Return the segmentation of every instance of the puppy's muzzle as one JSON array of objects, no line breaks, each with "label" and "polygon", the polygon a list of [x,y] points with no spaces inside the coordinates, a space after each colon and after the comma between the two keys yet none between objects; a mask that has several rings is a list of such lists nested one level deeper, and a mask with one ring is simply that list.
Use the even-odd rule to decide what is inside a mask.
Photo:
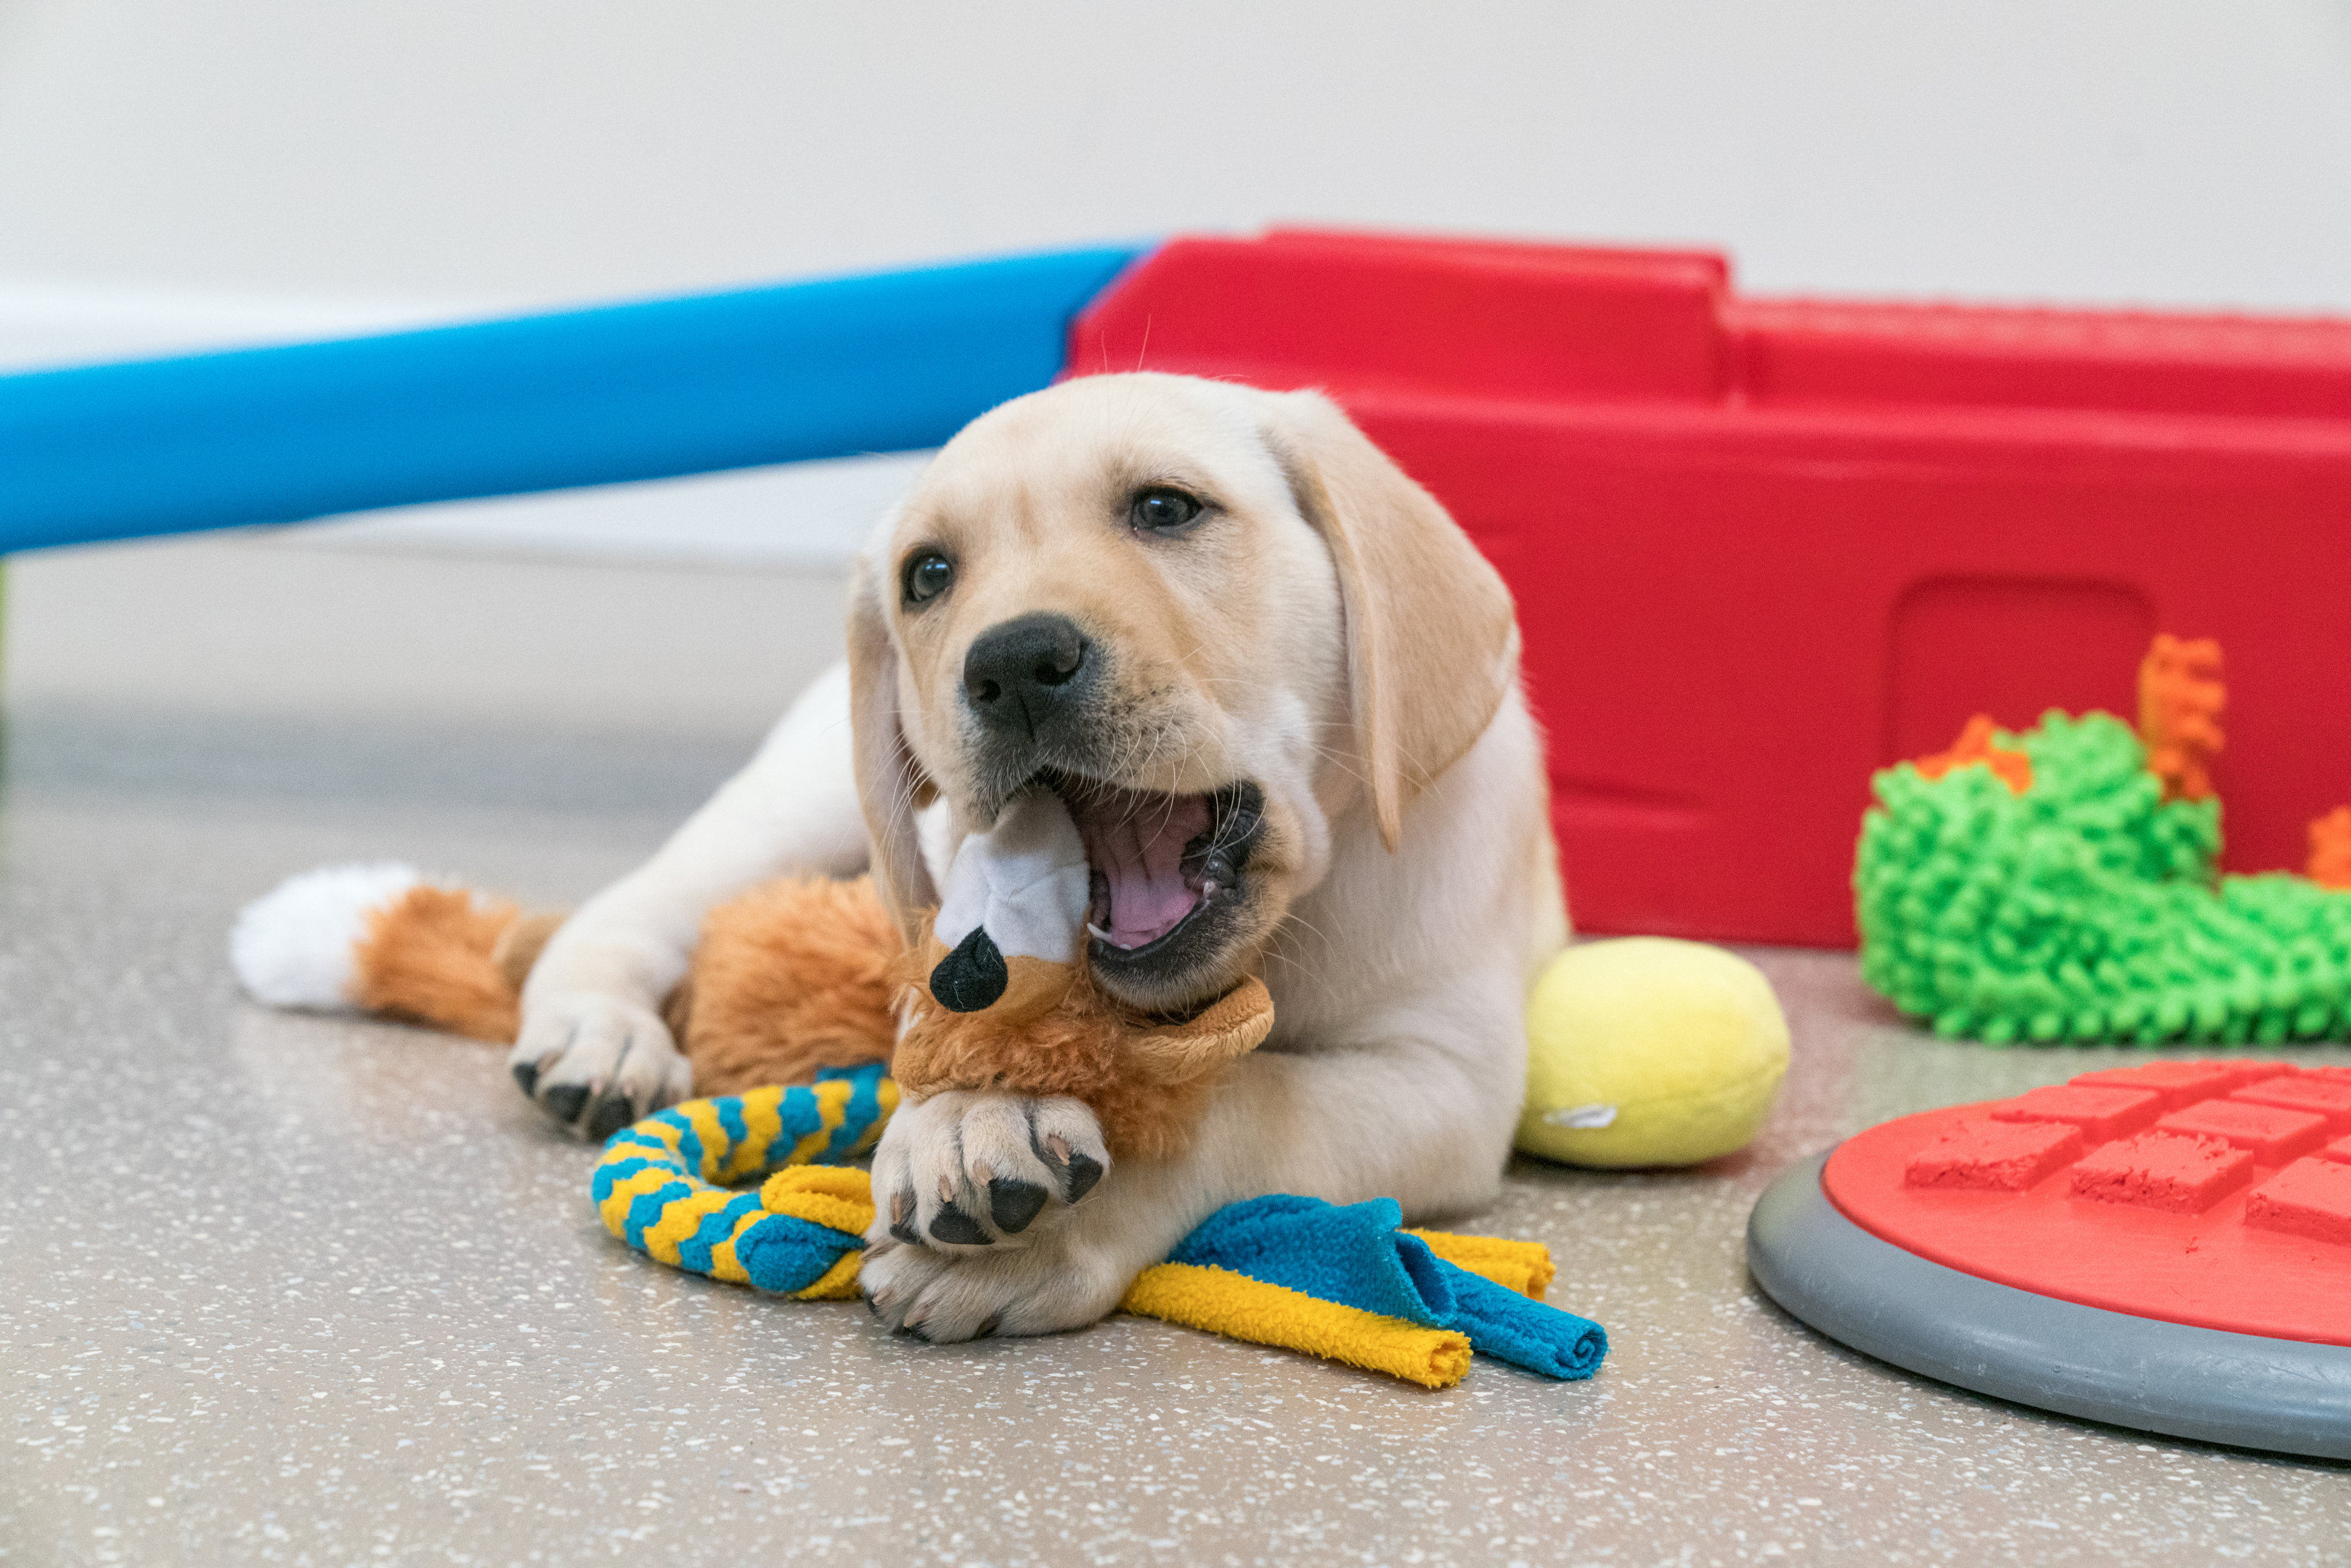
[{"label": "puppy's muzzle", "polygon": [[1064,749],[1085,714],[1098,682],[1100,664],[1080,627],[1065,616],[1033,612],[999,624],[977,637],[967,653],[963,684],[968,706],[997,742],[1050,752]]}]

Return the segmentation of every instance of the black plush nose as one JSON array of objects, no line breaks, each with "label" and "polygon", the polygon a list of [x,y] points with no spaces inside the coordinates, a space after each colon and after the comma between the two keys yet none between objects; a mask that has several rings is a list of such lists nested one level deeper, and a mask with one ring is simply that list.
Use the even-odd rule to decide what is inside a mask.
[{"label": "black plush nose", "polygon": [[968,702],[987,725],[1026,738],[1076,705],[1087,685],[1089,643],[1076,624],[1064,616],[1036,612],[997,625],[977,638],[967,653],[963,680]]}]

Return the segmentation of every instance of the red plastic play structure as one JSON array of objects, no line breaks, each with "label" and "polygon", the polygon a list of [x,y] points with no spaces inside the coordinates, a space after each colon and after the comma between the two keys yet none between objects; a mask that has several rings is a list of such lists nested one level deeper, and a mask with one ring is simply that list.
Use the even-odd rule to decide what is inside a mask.
[{"label": "red plastic play structure", "polygon": [[1070,373],[1149,369],[1326,389],[1463,523],[1518,593],[1533,698],[1551,732],[1555,822],[1579,928],[1815,945],[1853,944],[1852,852],[1873,768],[1947,747],[1975,712],[2021,728],[2049,706],[2133,713],[2132,671],[2158,630],[2220,639],[2232,653],[2227,750],[2218,762],[2231,870],[2302,867],[2309,821],[2351,796],[2351,322],[1742,299],[1719,256],[1280,231],[1253,239],[1177,238],[1147,256],[1078,319]]},{"label": "red plastic play structure", "polygon": [[1050,253],[319,343],[0,377],[0,549],[16,549],[935,444],[987,407],[1065,375],[1144,368],[1329,391],[1465,524],[1518,593],[1532,695],[1551,731],[1555,816],[1573,909],[1582,929],[1837,946],[1855,941],[1849,870],[1873,769],[1948,748],[1976,712],[2019,729],[2050,706],[2131,713],[2130,671],[2157,631],[2225,643],[2236,670],[2217,774],[2231,871],[2303,866],[2306,826],[2351,795],[2351,323],[1741,298],[1715,255],[1278,231]]}]

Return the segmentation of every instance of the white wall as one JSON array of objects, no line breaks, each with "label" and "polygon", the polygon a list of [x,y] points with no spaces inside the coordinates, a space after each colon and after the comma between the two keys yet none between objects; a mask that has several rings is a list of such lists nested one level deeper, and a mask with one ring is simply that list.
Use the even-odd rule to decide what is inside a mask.
[{"label": "white wall", "polygon": [[[2351,310],[2351,4],[2344,0],[1033,0],[1019,5],[918,0],[0,0],[0,368],[380,327],[402,321],[1178,230],[1302,220],[1725,246],[1752,290]],[[612,554],[804,561],[837,559],[904,474],[890,465],[841,470],[799,497],[798,475],[421,511],[371,520],[371,540],[533,549],[584,541]]]},{"label": "white wall", "polygon": [[2351,6],[2312,0],[1030,0],[1027,3],[568,0],[0,0],[0,281],[98,283],[334,299],[498,306],[651,291],[1102,237],[1295,218],[1727,246],[1756,289],[2351,308]]}]

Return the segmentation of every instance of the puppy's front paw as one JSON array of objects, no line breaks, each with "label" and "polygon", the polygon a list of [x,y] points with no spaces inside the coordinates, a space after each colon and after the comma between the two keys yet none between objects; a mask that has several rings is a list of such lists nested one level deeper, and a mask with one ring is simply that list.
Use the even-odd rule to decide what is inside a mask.
[{"label": "puppy's front paw", "polygon": [[661,1019],[648,1009],[617,998],[590,992],[552,997],[529,1008],[507,1062],[518,1085],[550,1114],[583,1137],[601,1141],[632,1122],[690,1095],[693,1072]]},{"label": "puppy's front paw", "polygon": [[869,1245],[861,1265],[860,1281],[870,1311],[888,1328],[938,1343],[957,1343],[996,1335],[1036,1335],[1079,1328],[1098,1321],[1114,1308],[1138,1267],[1100,1248],[1083,1245],[1065,1228],[1030,1246],[1015,1250],[967,1249],[952,1252],[914,1247],[886,1239]]},{"label": "puppy's front paw", "polygon": [[944,1092],[898,1109],[875,1152],[872,1172],[877,1218],[869,1239],[949,1254],[1018,1248],[1051,1230],[1057,1218],[1093,1189],[1112,1163],[1094,1116],[1081,1102],[1067,1098],[1033,1099],[1008,1094]]}]

